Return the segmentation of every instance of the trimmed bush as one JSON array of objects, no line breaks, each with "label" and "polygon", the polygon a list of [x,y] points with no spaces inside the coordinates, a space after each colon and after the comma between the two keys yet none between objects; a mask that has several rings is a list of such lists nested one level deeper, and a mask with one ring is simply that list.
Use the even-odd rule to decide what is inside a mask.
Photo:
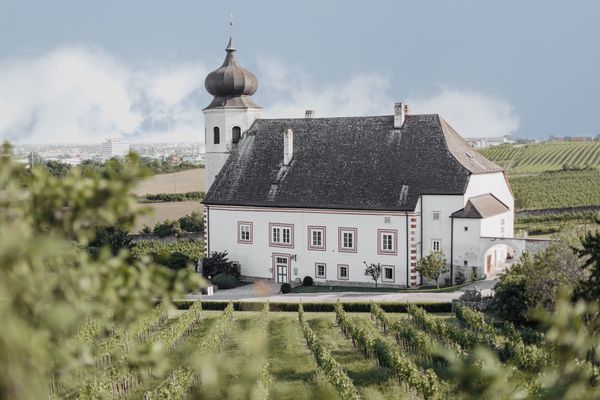
[{"label": "trimmed bush", "polygon": [[178,222],[180,227],[183,231],[190,232],[202,232],[204,229],[204,218],[202,213],[198,211],[193,211],[193,212],[183,217],[179,218]]},{"label": "trimmed bush", "polygon": [[455,285],[460,285],[464,284],[466,280],[465,277],[464,273],[463,273],[459,271],[459,272],[456,273],[455,281]]},{"label": "trimmed bush", "polygon": [[303,280],[303,286],[313,286],[313,278],[309,276],[305,276]]},{"label": "trimmed bush", "polygon": [[162,237],[173,236],[179,236],[182,232],[180,227],[178,221],[174,221],[168,219],[164,221],[156,224],[154,228],[153,233],[162,238]]},{"label": "trimmed bush", "polygon": [[286,294],[291,292],[291,285],[288,283],[283,283],[280,290],[282,294]]},{"label": "trimmed bush", "polygon": [[[412,304],[421,308],[429,313],[452,313],[452,303],[386,303],[378,303],[382,310],[388,313],[406,313],[408,304]],[[304,312],[334,312],[335,303],[311,303],[303,303]],[[264,306],[263,302],[238,302],[232,302],[236,311],[261,311]],[[299,303],[276,303],[270,302],[270,310],[274,312],[297,312]],[[342,303],[344,308],[348,312],[359,312],[370,313],[370,303]],[[226,301],[218,301],[204,300],[202,304],[204,310],[223,310],[230,303]],[[194,301],[182,300],[173,302],[178,309],[184,310],[190,307]]]},{"label": "trimmed bush", "polygon": [[238,279],[235,277],[231,275],[225,273],[221,273],[212,278],[212,283],[218,287],[220,289],[229,289],[237,287],[238,283]]}]

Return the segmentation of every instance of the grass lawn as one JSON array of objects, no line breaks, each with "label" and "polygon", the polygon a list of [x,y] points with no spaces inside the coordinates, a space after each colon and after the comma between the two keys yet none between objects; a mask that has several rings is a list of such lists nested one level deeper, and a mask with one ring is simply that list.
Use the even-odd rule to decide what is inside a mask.
[{"label": "grass lawn", "polygon": [[337,292],[380,292],[403,293],[412,293],[419,292],[432,293],[451,292],[468,285],[471,282],[460,285],[456,285],[451,287],[442,287],[438,289],[434,287],[426,287],[415,289],[402,289],[386,287],[377,287],[379,288],[372,287],[350,286],[330,286],[324,285],[300,286],[292,288],[291,293],[314,293]]}]

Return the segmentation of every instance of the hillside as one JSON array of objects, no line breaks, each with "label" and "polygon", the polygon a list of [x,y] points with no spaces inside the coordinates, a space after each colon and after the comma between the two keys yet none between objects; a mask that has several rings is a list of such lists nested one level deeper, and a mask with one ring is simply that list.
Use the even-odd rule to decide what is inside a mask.
[{"label": "hillside", "polygon": [[487,158],[507,169],[509,175],[530,174],[540,173],[546,171],[554,171],[563,169],[563,165],[576,168],[589,167],[600,169],[600,142],[551,142],[547,143],[522,145],[505,145],[497,146],[481,149],[479,152]]}]

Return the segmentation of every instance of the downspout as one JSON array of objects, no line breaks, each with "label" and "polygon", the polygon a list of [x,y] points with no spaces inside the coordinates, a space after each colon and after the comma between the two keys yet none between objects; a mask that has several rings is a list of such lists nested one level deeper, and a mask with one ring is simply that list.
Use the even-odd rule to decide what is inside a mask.
[{"label": "downspout", "polygon": [[209,257],[210,255],[210,249],[209,232],[210,228],[209,219],[209,214],[210,210],[208,206],[206,206],[206,212],[205,231],[205,236],[206,256]]},{"label": "downspout", "polygon": [[453,245],[454,227],[453,229],[454,223],[454,218],[451,217],[451,239],[450,258],[451,258],[450,263],[450,285],[452,286],[454,282],[453,260]]},{"label": "downspout", "polygon": [[409,240],[409,221],[408,212],[405,213],[406,219],[406,271],[407,283],[407,287],[410,288],[410,281],[409,277],[410,271],[410,267]]},{"label": "downspout", "polygon": [[[421,194],[420,209],[420,258],[424,257],[423,256],[423,204],[424,198]],[[423,283],[423,278],[420,274],[420,284],[422,287]]]}]

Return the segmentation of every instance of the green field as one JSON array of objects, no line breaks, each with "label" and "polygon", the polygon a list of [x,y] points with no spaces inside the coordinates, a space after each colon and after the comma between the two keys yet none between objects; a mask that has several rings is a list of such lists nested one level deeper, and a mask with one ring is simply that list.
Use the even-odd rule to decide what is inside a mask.
[{"label": "green field", "polygon": [[537,175],[517,176],[510,176],[509,180],[515,196],[517,209],[540,209],[600,205],[600,171],[596,170],[584,171],[567,171],[545,172]]},{"label": "green field", "polygon": [[520,145],[503,145],[480,149],[481,154],[505,168],[510,175],[531,174],[559,170],[566,166],[570,168],[582,168],[587,167],[600,168],[600,142],[545,142],[547,143]]},{"label": "green field", "polygon": [[[223,311],[203,311],[198,303],[186,311],[171,313],[167,320],[164,307],[143,318],[135,332],[106,338],[92,330],[84,338],[94,350],[91,355],[97,361],[91,363],[88,369],[77,372],[75,381],[69,382],[68,389],[56,387],[55,398],[182,399],[186,398],[227,399],[422,399],[453,398],[458,395],[456,386],[447,375],[448,364],[436,351],[441,345],[449,352],[463,357],[481,344],[495,349],[505,365],[514,371],[513,381],[524,387],[535,387],[538,383],[532,369],[542,368],[546,351],[525,342],[518,331],[504,332],[485,322],[478,312],[458,307],[455,315],[432,315],[415,306],[409,307],[408,314],[388,314],[374,304],[370,313],[347,313],[339,303],[334,313],[270,312],[268,304],[259,312],[234,312],[232,304]],[[141,346],[153,351],[163,351],[165,364],[159,367],[149,365],[145,374],[135,373],[128,369],[129,361],[136,357],[130,349],[132,337],[139,337]]]}]

